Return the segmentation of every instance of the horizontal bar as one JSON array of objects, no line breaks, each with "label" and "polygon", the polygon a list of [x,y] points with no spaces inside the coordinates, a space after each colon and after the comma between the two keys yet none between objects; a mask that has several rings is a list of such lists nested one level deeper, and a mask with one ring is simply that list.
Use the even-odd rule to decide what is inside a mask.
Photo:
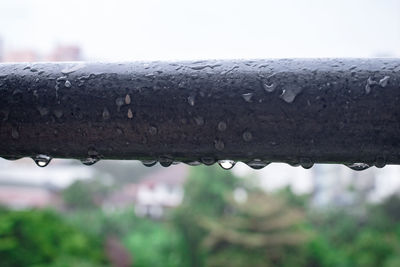
[{"label": "horizontal bar", "polygon": [[0,156],[11,159],[28,156],[36,158],[43,166],[47,157],[82,159],[84,163],[90,164],[100,159],[140,159],[150,166],[156,159],[166,166],[176,161],[211,164],[218,160],[228,159],[247,162],[255,168],[264,166],[269,162],[282,162],[309,167],[314,163],[334,163],[355,164],[353,168],[363,168],[363,163],[380,167],[386,164],[400,164],[400,59],[281,59],[277,60],[265,60],[174,62],[96,63],[77,62],[21,64],[0,64]]}]

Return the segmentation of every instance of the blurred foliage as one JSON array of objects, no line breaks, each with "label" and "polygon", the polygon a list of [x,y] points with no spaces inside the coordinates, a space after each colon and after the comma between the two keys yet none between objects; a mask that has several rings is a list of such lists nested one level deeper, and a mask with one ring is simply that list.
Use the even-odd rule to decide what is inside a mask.
[{"label": "blurred foliage", "polygon": [[199,225],[197,220],[199,216],[213,218],[223,213],[227,207],[227,202],[225,196],[232,193],[233,191],[240,183],[239,179],[230,172],[221,169],[216,166],[209,167],[201,166],[192,168],[184,189],[185,194],[181,206],[174,211],[171,219],[173,224],[182,237],[186,244],[185,249],[181,251],[181,258],[188,264],[185,266],[191,266],[195,267],[204,265],[206,255],[204,249],[201,245],[203,238],[207,234],[206,230]]},{"label": "blurred foliage", "polygon": [[139,223],[137,223],[133,231],[127,236],[124,239],[126,246],[131,253],[134,260],[134,266],[143,267],[151,266],[154,267],[164,267],[187,266],[184,261],[180,253],[184,248],[184,244],[179,234],[173,229],[167,225],[159,222],[154,222],[147,219],[141,219]]},{"label": "blurred foliage", "polygon": [[[185,185],[185,195],[182,204],[161,220],[153,220],[136,216],[133,209],[106,211],[100,209],[101,200],[114,188],[97,180],[78,181],[65,190],[62,195],[68,209],[59,214],[51,211],[38,210],[16,211],[0,210],[0,266],[51,266],[55,267],[72,266],[101,266],[106,264],[105,255],[109,255],[107,240],[115,240],[115,255],[123,255],[123,250],[130,255],[132,266],[174,266],[178,267],[254,266],[368,267],[372,266],[395,267],[400,266],[400,198],[395,194],[381,203],[373,204],[357,202],[351,206],[314,207],[310,204],[312,195],[299,196],[293,193],[289,187],[272,194],[261,192],[252,181],[234,176],[231,172],[215,167],[200,167],[193,167]],[[237,197],[238,188],[242,195]]]},{"label": "blurred foliage", "polygon": [[105,184],[99,179],[92,179],[88,180],[77,180],[64,190],[62,195],[64,202],[68,208],[75,209],[94,209],[95,207],[100,205],[101,201],[105,198],[112,188],[106,184]]},{"label": "blurred foliage", "polygon": [[1,208],[0,213],[0,258],[1,266],[63,266],[67,259],[76,266],[102,266],[105,262],[105,258],[103,252],[101,243],[96,239],[84,234],[76,228],[64,222],[58,215],[51,211],[43,210],[9,211]]},{"label": "blurred foliage", "polygon": [[[307,241],[308,237],[304,230],[299,227],[304,220],[304,214],[299,210],[288,206],[286,202],[279,198],[268,195],[262,192],[250,192],[246,201],[239,202],[230,197],[228,200],[228,211],[217,218],[201,217],[198,220],[199,224],[208,232],[202,243],[207,249],[210,255],[207,260],[207,266],[243,266],[242,263],[248,262],[252,262],[251,266],[271,266],[282,265],[295,255],[295,248]],[[232,261],[232,257],[236,258],[236,261]],[[235,255],[231,255],[233,251]]]}]

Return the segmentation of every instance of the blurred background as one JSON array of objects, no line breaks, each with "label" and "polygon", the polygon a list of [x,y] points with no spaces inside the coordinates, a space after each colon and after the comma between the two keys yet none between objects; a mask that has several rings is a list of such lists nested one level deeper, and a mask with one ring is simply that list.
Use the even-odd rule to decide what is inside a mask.
[{"label": "blurred background", "polygon": [[[394,165],[357,172],[343,166],[319,164],[308,170],[283,164],[271,164],[258,172],[239,162],[232,170],[223,170],[217,166],[210,167],[179,165],[163,168],[158,165],[148,168],[135,161],[102,161],[90,167],[82,165],[79,161],[54,159],[47,168],[38,168],[30,158],[11,161],[0,159],[0,266],[262,266],[400,266],[400,168]],[[2,0],[0,4],[0,62],[178,60],[303,57],[400,57],[400,0],[299,0],[261,1],[215,0],[191,1],[177,0],[115,1]]]}]

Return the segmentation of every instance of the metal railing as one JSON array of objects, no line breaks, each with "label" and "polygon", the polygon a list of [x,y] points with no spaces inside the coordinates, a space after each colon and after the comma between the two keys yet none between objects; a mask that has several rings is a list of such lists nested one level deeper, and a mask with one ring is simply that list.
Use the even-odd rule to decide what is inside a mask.
[{"label": "metal railing", "polygon": [[157,159],[164,167],[176,161],[194,164],[198,163],[211,164],[219,160],[243,161],[255,168],[260,168],[271,162],[284,162],[309,168],[314,162],[351,164],[357,170],[371,165],[381,167],[387,164],[400,164],[400,59],[282,59],[273,60],[107,63],[73,63],[0,64],[0,156],[11,159],[28,156],[36,159],[37,163],[44,166],[52,157],[81,159],[87,165],[102,159],[140,159],[147,165],[152,165]]}]

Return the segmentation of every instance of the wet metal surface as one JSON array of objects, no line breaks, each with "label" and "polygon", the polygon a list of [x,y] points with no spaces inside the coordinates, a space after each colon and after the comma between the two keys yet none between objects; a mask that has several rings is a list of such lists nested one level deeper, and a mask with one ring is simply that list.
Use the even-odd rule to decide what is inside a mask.
[{"label": "wet metal surface", "polygon": [[102,159],[141,159],[148,167],[158,161],[165,167],[179,161],[195,165],[201,163],[208,165],[218,162],[225,168],[229,168],[236,161],[243,161],[255,168],[261,168],[272,162],[284,162],[309,168],[316,162],[333,163],[343,163],[355,169],[362,169],[371,165],[400,164],[400,59],[283,59],[279,60],[168,62],[103,63],[69,63],[0,64],[0,157],[12,159],[28,156],[32,157],[39,166],[48,164],[52,157],[81,159],[84,164],[92,164]]}]

